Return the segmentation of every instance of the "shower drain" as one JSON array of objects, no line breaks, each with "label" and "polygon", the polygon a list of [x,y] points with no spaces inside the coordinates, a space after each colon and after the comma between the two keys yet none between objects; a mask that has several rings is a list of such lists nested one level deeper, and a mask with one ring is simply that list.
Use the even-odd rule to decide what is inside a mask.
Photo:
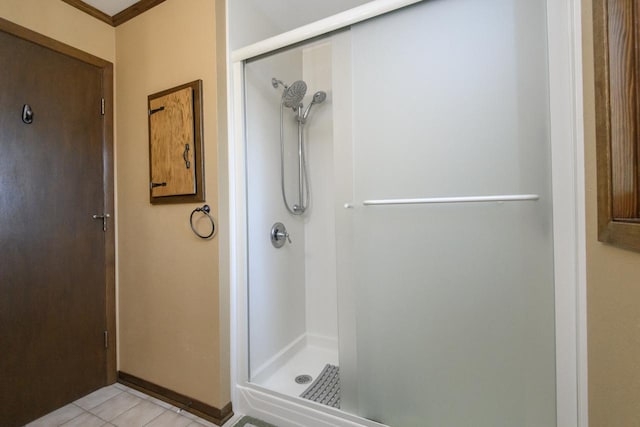
[{"label": "shower drain", "polygon": [[309,375],[305,375],[299,375],[295,377],[295,382],[298,384],[306,384],[312,381],[312,377]]}]

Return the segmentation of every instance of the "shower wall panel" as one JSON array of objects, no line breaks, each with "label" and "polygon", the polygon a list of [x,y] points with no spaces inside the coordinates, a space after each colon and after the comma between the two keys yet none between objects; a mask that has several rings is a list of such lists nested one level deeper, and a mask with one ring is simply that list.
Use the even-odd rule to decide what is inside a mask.
[{"label": "shower wall panel", "polygon": [[305,216],[306,323],[309,342],[327,346],[337,351],[338,326],[337,321],[336,256],[334,206],[335,194],[333,140],[332,66],[332,55],[331,42],[324,41],[304,48],[302,53],[303,57],[303,76],[309,87],[304,103],[307,105],[314,93],[319,90],[327,91],[328,96],[325,102],[315,107],[305,127],[305,136],[307,151],[307,161],[312,193],[310,208]]}]

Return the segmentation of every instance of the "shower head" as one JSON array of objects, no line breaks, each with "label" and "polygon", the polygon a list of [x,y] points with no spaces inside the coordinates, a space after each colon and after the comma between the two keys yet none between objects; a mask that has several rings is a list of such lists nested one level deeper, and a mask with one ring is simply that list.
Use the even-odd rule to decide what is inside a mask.
[{"label": "shower head", "polygon": [[317,91],[313,96],[312,101],[311,101],[302,115],[302,120],[306,120],[308,116],[311,109],[312,105],[321,103],[325,101],[327,96],[326,92],[322,91]]},{"label": "shower head", "polygon": [[282,96],[282,102],[285,107],[292,108],[297,108],[304,97],[306,93],[307,87],[306,82],[299,80],[292,83],[289,87],[285,86],[285,89]]},{"label": "shower head", "polygon": [[317,91],[313,96],[312,103],[321,103],[325,101],[327,96],[326,92],[322,91]]}]

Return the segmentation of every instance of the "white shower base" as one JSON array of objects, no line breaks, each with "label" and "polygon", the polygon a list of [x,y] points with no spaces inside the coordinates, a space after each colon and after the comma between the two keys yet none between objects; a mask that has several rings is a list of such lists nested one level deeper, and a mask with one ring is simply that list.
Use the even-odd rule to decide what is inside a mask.
[{"label": "white shower base", "polygon": [[252,382],[266,388],[289,396],[298,397],[310,386],[311,382],[304,384],[297,384],[295,381],[296,376],[305,374],[311,376],[315,380],[326,364],[338,365],[338,354],[337,345],[333,345],[329,342],[317,342],[321,340],[315,340],[307,338],[305,345],[301,347],[294,352],[282,356],[287,358],[281,361],[279,368],[269,375],[262,378],[258,378]]}]

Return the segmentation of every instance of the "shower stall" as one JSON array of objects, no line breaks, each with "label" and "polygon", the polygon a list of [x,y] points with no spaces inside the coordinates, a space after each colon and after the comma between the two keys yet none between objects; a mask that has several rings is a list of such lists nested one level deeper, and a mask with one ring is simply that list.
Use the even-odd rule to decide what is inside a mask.
[{"label": "shower stall", "polygon": [[235,115],[242,118],[236,133],[243,136],[235,158],[240,235],[246,242],[241,257],[244,317],[238,326],[246,331],[246,383],[261,394],[346,422],[308,425],[533,427],[556,425],[556,346],[553,214],[548,46],[546,1],[540,0],[436,0],[419,2],[343,26],[300,42],[252,55],[244,53],[236,64],[236,94],[242,94]]}]

